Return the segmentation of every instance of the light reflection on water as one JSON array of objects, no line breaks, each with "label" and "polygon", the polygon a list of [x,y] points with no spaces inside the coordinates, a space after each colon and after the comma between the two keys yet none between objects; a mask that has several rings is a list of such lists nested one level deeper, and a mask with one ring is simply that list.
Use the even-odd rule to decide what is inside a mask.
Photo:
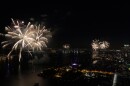
[{"label": "light reflection on water", "polygon": [[[67,86],[71,83],[65,83],[63,84],[62,82],[58,81],[58,83],[54,81],[49,82],[51,81],[50,80],[44,79],[40,77],[39,77],[36,75],[42,71],[44,67],[40,66],[42,65],[30,64],[26,65],[25,63],[25,65],[13,64],[15,62],[10,63],[10,64],[6,62],[1,63],[0,61],[0,86],[34,86],[35,83],[39,83],[39,86],[58,86],[56,85],[63,86]],[[74,62],[81,63],[86,67],[91,67],[90,62],[91,64],[91,61],[88,54],[83,54],[79,56],[71,55],[66,54],[68,55],[57,54],[59,55],[51,55],[47,58],[51,57],[48,64],[46,65],[51,66],[64,65],[69,64],[70,64]],[[124,85],[125,86],[130,86],[128,85],[130,80],[122,78],[123,79],[118,80],[118,85],[116,86],[120,86]],[[70,86],[85,86],[84,83],[89,86],[86,80],[81,80],[83,81],[76,81],[76,84]],[[95,81],[97,82],[93,82],[93,81],[89,84],[92,84],[101,81],[99,80]],[[113,84],[106,81],[109,85],[105,85],[106,86],[110,86]],[[77,58],[81,57],[80,58],[80,59]],[[121,81],[123,80],[124,82]],[[104,86],[104,85],[100,85],[103,86]],[[104,83],[103,81],[102,83]],[[93,85],[89,85],[91,86]],[[119,84],[122,84],[120,85]]]},{"label": "light reflection on water", "polygon": [[21,65],[17,65],[19,66],[15,69],[13,69],[11,70],[9,63],[7,66],[7,70],[5,70],[6,72],[3,77],[3,78],[4,79],[0,78],[2,82],[2,86],[34,86],[35,83],[39,83],[39,86],[49,86],[47,84],[47,80],[46,80],[42,78],[37,76],[37,74],[41,72],[42,71],[42,67],[41,66],[37,66],[37,67],[33,65],[29,65],[28,67],[24,66],[23,65],[23,69]]},{"label": "light reflection on water", "polygon": [[[35,83],[39,83],[39,86],[68,86],[70,83],[71,85],[72,86],[81,86],[81,85],[83,86],[84,84],[88,85],[88,81],[84,80],[84,79],[80,81],[79,80],[74,82],[69,83],[57,81],[58,80],[54,81],[54,80],[52,81],[45,79],[42,78],[37,76],[37,74],[41,72],[43,69],[43,67],[35,64],[28,64],[30,65],[23,64],[25,65],[14,64],[14,62],[10,63],[12,64],[3,64],[4,68],[0,68],[3,69],[4,69],[2,73],[0,73],[1,74],[3,74],[3,78],[0,78],[1,79],[0,81],[4,81],[2,82],[2,86],[34,86]],[[85,54],[80,56],[76,54],[63,54],[65,55],[61,54],[59,54],[53,55],[53,54],[48,57],[48,58],[51,57],[48,64],[46,65],[49,66],[64,66],[72,64],[73,62],[75,63],[79,63],[79,62],[86,67],[89,67],[90,63],[90,58],[88,54]],[[93,84],[93,82],[90,82],[90,84]],[[78,58],[79,56],[80,58],[80,59]],[[42,60],[41,58],[40,61]],[[97,81],[98,83],[98,80]]]},{"label": "light reflection on water", "polygon": [[[0,81],[3,81],[1,82],[0,83],[1,84],[0,86],[32,86],[36,83],[39,83],[39,86],[53,86],[57,85],[55,86],[59,85],[59,80],[58,83],[56,79],[56,81],[52,80],[54,81],[47,80],[49,79],[44,79],[41,77],[37,76],[37,74],[41,72],[43,69],[44,68],[40,65],[34,64],[24,65],[20,65],[16,63],[18,62],[14,60],[14,61],[9,64],[7,63],[9,62],[5,62],[1,63],[0,61],[0,67],[3,67],[1,68],[0,69],[0,76],[3,76],[1,77],[0,77]],[[74,55],[64,55],[60,54],[56,55],[58,54],[53,55],[53,54],[48,57],[49,58],[50,58],[49,62],[47,58],[47,62],[46,60],[45,62],[45,57],[44,60],[42,59],[39,60],[42,61],[44,61],[44,63],[46,63],[45,66],[47,63],[47,66],[53,66],[62,65],[66,65],[71,64],[71,60],[74,61],[72,60],[77,61],[74,57],[78,57]],[[83,60],[85,64],[86,62],[87,64],[87,60]],[[85,57],[87,56],[82,56]],[[88,59],[87,57],[86,59]],[[62,83],[61,85],[63,85]]]}]

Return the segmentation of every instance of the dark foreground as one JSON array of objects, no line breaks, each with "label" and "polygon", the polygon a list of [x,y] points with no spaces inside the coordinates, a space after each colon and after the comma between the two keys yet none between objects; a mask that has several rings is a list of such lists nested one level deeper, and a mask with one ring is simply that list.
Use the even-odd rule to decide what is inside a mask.
[{"label": "dark foreground", "polygon": [[[2,65],[1,68],[2,69],[0,72],[0,86],[112,86],[113,85],[113,81],[114,73],[110,72],[100,71],[94,70],[78,69],[70,67],[44,67],[40,65],[35,65],[29,64],[27,65],[18,65],[14,67],[11,67],[11,65],[6,65],[6,66],[2,68]],[[117,81],[116,86],[129,86],[130,84],[130,80],[129,76],[121,76],[120,73],[117,77]]]},{"label": "dark foreground", "polygon": [[[60,53],[60,54],[46,56],[45,55],[43,59],[41,58],[37,58],[39,59],[38,62],[39,64],[28,63],[26,58],[24,61],[23,59],[24,64],[22,64],[16,63],[19,61],[12,60],[10,63],[5,61],[6,62],[1,61],[0,64],[0,86],[130,86],[130,71],[125,68],[125,71],[123,66],[120,67],[116,66],[122,64],[113,61],[113,65],[112,62],[108,62],[104,60],[103,61],[98,63],[93,66],[92,67],[91,57],[88,53],[72,55],[73,54],[66,54],[64,55]],[[120,73],[115,71],[116,70],[120,71],[119,69],[124,70]],[[116,77],[118,77],[114,79],[115,74],[117,74]],[[45,64],[40,64],[43,62]]]}]

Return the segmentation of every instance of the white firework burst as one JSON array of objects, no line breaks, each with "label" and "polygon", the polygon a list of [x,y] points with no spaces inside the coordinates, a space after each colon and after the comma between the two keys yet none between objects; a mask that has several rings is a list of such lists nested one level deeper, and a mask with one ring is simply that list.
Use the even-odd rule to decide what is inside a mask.
[{"label": "white firework burst", "polygon": [[91,45],[93,50],[104,49],[110,48],[109,47],[110,43],[106,41],[99,42],[101,41],[97,40],[93,40],[92,44]]},{"label": "white firework burst", "polygon": [[98,50],[100,48],[99,44],[99,40],[93,40],[92,44],[91,45],[93,50]]},{"label": "white firework burst", "polygon": [[70,44],[64,44],[63,47],[65,49],[69,49],[70,48]]},{"label": "white firework burst", "polygon": [[109,43],[107,41],[104,41],[99,43],[100,45],[100,49],[105,49],[109,48]]},{"label": "white firework burst", "polygon": [[45,30],[45,26],[41,27],[43,26],[37,25],[39,26],[31,24],[30,22],[26,25],[25,26],[24,21],[20,22],[18,21],[14,21],[12,18],[13,26],[9,27],[10,26],[6,27],[5,28],[6,32],[7,30],[7,34],[5,34],[5,37],[9,38],[9,40],[5,41],[2,42],[3,46],[3,48],[5,48],[9,45],[13,44],[13,46],[11,50],[8,55],[9,58],[10,56],[10,54],[15,50],[19,50],[19,62],[21,59],[21,53],[23,50],[24,49],[29,50],[27,51],[32,50],[41,50],[44,48],[42,47],[47,47],[46,43],[48,42],[48,37],[52,37],[51,36],[50,30],[49,32],[46,28]]}]

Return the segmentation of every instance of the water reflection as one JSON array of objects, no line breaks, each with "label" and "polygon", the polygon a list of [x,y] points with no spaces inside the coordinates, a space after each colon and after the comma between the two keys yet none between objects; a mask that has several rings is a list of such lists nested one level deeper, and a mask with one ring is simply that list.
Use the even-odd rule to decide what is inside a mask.
[{"label": "water reflection", "polygon": [[[0,81],[2,81],[0,86],[32,86],[36,83],[39,83],[39,86],[45,86],[62,85],[62,82],[58,81],[45,79],[37,76],[37,74],[41,72],[42,71],[44,67],[49,66],[58,66],[69,65],[73,62],[77,62],[78,55],[77,57],[77,55],[69,54],[65,54],[65,55],[61,53],[57,53],[59,54],[50,54],[47,56],[43,56],[49,58],[51,59],[49,59],[43,58],[44,59],[42,60],[41,60],[42,58],[40,57],[40,61],[36,60],[31,63],[27,64],[28,63],[23,64],[17,63],[17,59],[13,59],[15,60],[9,62],[8,60],[3,61],[5,62],[0,62]],[[43,61],[44,61],[45,62],[41,65],[42,62],[41,61]],[[39,62],[40,64],[37,63]],[[44,66],[43,68],[43,64]]]},{"label": "water reflection", "polygon": [[45,80],[42,78],[37,76],[38,73],[42,71],[42,66],[37,65],[33,66],[35,65],[28,65],[30,64],[26,65],[22,65],[18,64],[20,65],[15,65],[15,67],[11,67],[12,64],[9,64],[9,63],[4,67],[7,69],[3,69],[3,72],[1,72],[1,75],[3,75],[3,78],[0,78],[1,79],[0,81],[3,81],[0,86],[32,86],[36,83],[39,83],[39,86],[47,86],[47,80]]},{"label": "water reflection", "polygon": [[[67,54],[62,54],[61,52],[57,52],[56,54],[43,55],[45,56],[43,58],[39,56],[39,58],[35,58],[37,59],[33,61],[33,60],[28,64],[29,63],[21,64],[16,62],[14,58],[14,60],[9,62],[8,60],[3,61],[1,62],[0,60],[0,86],[33,86],[38,83],[39,85],[40,86],[69,86],[67,85],[76,86],[98,86],[93,84],[100,84],[100,86],[111,86],[113,83],[113,86],[115,85],[115,82],[112,82],[113,80],[115,81],[116,79],[116,74],[115,76],[115,80],[113,75],[113,79],[109,80],[101,78],[95,79],[91,79],[85,80],[87,79],[83,78],[80,80],[78,80],[70,82],[65,82],[62,80],[53,80],[47,79],[37,76],[44,68],[49,67],[53,67],[70,66],[72,63],[77,64],[81,64],[83,68],[89,69],[92,70],[92,66],[91,63],[92,63],[91,59],[91,55],[87,53],[81,54],[80,53],[76,54],[71,53]],[[120,86],[125,85],[123,86],[128,86],[130,79],[122,77],[121,78],[118,74],[117,81],[119,82],[116,82],[117,86]],[[96,65],[102,69],[106,69],[98,65]],[[48,58],[50,59],[45,59]],[[37,60],[39,59],[40,61]],[[73,66],[75,66],[74,64]],[[71,78],[73,78],[72,76]],[[44,58],[45,57],[47,58]],[[39,63],[41,64],[38,64]],[[71,74],[70,75],[71,77]],[[112,83],[109,83],[110,82]]]},{"label": "water reflection", "polygon": [[10,75],[10,65],[11,64],[7,63],[7,67],[6,71],[7,69],[6,73],[6,77],[9,77]]}]

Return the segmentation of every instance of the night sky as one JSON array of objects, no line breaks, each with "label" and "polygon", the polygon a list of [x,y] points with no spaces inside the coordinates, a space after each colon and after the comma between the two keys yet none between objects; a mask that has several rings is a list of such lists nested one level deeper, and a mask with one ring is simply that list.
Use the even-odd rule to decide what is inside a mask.
[{"label": "night sky", "polygon": [[23,6],[22,7],[18,6],[11,8],[9,5],[8,7],[4,9],[0,8],[1,10],[0,29],[1,27],[0,32],[3,32],[5,26],[10,25],[11,21],[11,19],[9,18],[19,19],[27,21],[30,21],[30,18],[33,18],[35,22],[36,21],[41,22],[39,21],[44,22],[47,28],[51,28],[52,33],[53,31],[53,36],[50,40],[48,46],[54,48],[61,48],[64,43],[68,43],[70,44],[72,48],[89,48],[91,43],[93,39],[97,39],[109,41],[111,46],[109,47],[114,48],[118,48],[122,47],[124,43],[126,44],[130,43],[130,30],[129,32],[130,26],[130,16],[129,11],[130,11],[129,7],[130,5],[127,3],[103,3],[105,4],[99,3],[94,3],[88,4],[90,3],[84,4],[48,4],[44,3],[44,4]]}]

